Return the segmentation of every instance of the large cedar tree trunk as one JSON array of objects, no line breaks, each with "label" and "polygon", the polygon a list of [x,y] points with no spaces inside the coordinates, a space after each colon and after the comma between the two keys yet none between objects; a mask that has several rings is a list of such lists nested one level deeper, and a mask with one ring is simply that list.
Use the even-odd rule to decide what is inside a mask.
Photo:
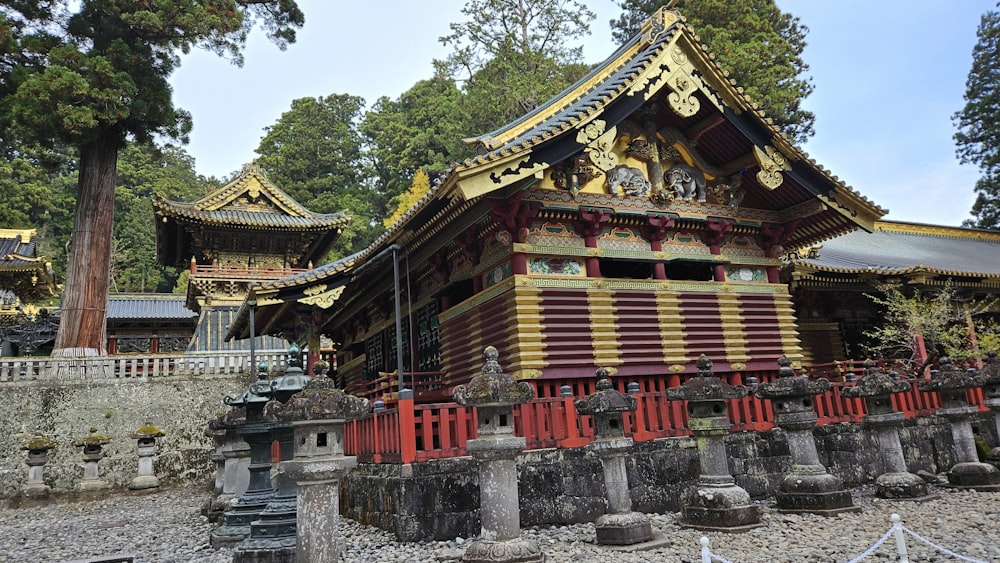
[{"label": "large cedar tree trunk", "polygon": [[62,303],[60,324],[52,356],[106,355],[106,329],[107,295],[109,286],[117,160],[119,147],[119,135],[107,131],[96,141],[81,148],[77,201],[70,253],[68,260],[66,285]]}]

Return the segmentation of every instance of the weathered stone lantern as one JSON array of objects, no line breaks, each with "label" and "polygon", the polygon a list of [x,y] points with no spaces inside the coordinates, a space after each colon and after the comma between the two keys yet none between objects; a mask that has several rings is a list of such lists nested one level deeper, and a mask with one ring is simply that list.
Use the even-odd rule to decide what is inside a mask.
[{"label": "weathered stone lantern", "polygon": [[44,469],[48,459],[48,451],[59,445],[57,441],[37,435],[21,441],[21,449],[27,451],[28,478],[22,490],[24,495],[31,498],[39,498],[46,497],[50,491],[50,487],[44,482]]},{"label": "weathered stone lantern", "polygon": [[297,506],[296,551],[297,561],[315,563],[334,563],[339,560],[344,547],[344,539],[338,534],[340,484],[344,476],[357,465],[356,458],[343,456],[343,429],[345,420],[359,418],[370,412],[371,406],[367,399],[350,396],[338,389],[333,381],[325,376],[326,370],[313,364],[317,375],[301,392],[296,394],[275,413],[278,419],[290,423],[294,430],[294,459],[280,462],[281,472],[297,483]]},{"label": "weathered stone lantern", "polygon": [[473,378],[467,385],[458,386],[453,392],[453,398],[459,405],[477,407],[478,438],[467,441],[467,450],[479,463],[481,537],[469,544],[462,561],[489,563],[514,562],[544,562],[544,555],[536,543],[520,537],[520,521],[517,476],[515,458],[526,446],[525,438],[514,436],[513,406],[534,399],[534,390],[529,383],[516,381],[499,366],[497,349],[489,345],[484,351],[485,362],[482,374]]},{"label": "weathered stone lantern", "polygon": [[[249,535],[235,549],[233,563],[294,563],[296,548],[297,487],[294,481],[280,470],[273,479],[277,489],[257,518],[251,522]],[[302,368],[301,349],[294,343],[289,349],[286,371],[280,377],[271,382],[270,397],[264,408],[263,418],[269,431],[269,442],[279,441],[282,461],[292,458],[293,433],[291,423],[278,419],[277,412],[282,408],[282,404],[304,388],[311,381]]]},{"label": "weathered stone lantern", "polygon": [[137,440],[138,468],[136,477],[129,483],[128,488],[134,490],[150,489],[158,487],[160,483],[154,472],[153,459],[156,453],[156,439],[166,435],[162,430],[148,422],[133,433],[131,437]]},{"label": "weathered stone lantern", "polygon": [[760,526],[758,507],[752,503],[747,491],[737,485],[728,468],[725,441],[731,425],[727,412],[726,400],[745,397],[748,391],[742,386],[733,386],[714,376],[712,361],[703,353],[697,360],[698,376],[690,379],[681,386],[667,390],[668,399],[687,401],[688,427],[694,435],[697,442],[700,465],[700,473],[697,485],[686,492],[682,510],[682,525],[698,529],[731,532],[741,532]]},{"label": "weathered stone lantern", "polygon": [[246,412],[246,422],[239,431],[250,448],[249,480],[247,490],[232,503],[232,508],[223,515],[223,525],[215,529],[211,535],[211,546],[216,549],[234,546],[249,535],[251,522],[257,519],[275,493],[270,480],[271,463],[270,458],[271,433],[269,425],[263,420],[263,409],[270,395],[271,382],[267,380],[268,364],[262,361],[258,367],[258,377],[239,397],[226,397],[223,402],[230,407],[243,407]]},{"label": "weathered stone lantern", "polygon": [[784,355],[778,360],[779,374],[775,380],[759,384],[755,391],[756,397],[771,400],[774,409],[776,425],[786,433],[792,460],[791,470],[783,479],[776,494],[778,511],[797,513],[813,513],[823,515],[832,515],[844,512],[858,512],[861,508],[853,506],[851,493],[844,489],[841,479],[828,473],[825,467],[820,463],[817,449],[812,431],[818,418],[813,405],[813,397],[830,389],[830,382],[824,378],[816,380],[796,376],[790,360]]},{"label": "weathered stone lantern", "polygon": [[213,439],[216,445],[216,451],[213,457],[217,462],[215,490],[203,509],[203,514],[212,522],[218,521],[231,507],[233,500],[245,492],[249,483],[249,446],[238,431],[246,422],[246,412],[244,407],[232,407],[224,413],[209,421],[205,434]]},{"label": "weathered stone lantern", "polygon": [[867,360],[865,364],[865,374],[854,386],[845,386],[842,391],[843,396],[850,398],[864,398],[868,412],[863,420],[864,424],[876,433],[885,471],[876,480],[876,496],[884,498],[896,498],[916,500],[926,500],[937,496],[928,496],[928,485],[923,479],[912,473],[908,472],[898,433],[903,424],[904,414],[893,409],[891,399],[893,394],[909,391],[911,387],[908,381],[895,380],[889,375],[879,371],[872,360]]},{"label": "weathered stone lantern", "polygon": [[83,467],[84,471],[82,479],[76,485],[76,489],[80,491],[96,491],[110,488],[110,484],[99,477],[99,462],[103,457],[103,446],[108,444],[113,440],[109,437],[97,433],[96,427],[91,427],[88,435],[72,440],[72,446],[82,448],[83,456]]},{"label": "weathered stone lantern", "polygon": [[[1000,437],[1000,359],[995,351],[989,351],[985,365],[981,372],[984,394],[986,398],[984,404],[994,413],[994,421],[996,434]],[[1000,467],[1000,442],[986,455],[986,460],[996,466]]]},{"label": "weathered stone lantern", "polygon": [[578,414],[593,416],[596,439],[587,447],[598,456],[602,463],[608,507],[608,511],[595,520],[597,543],[615,545],[627,545],[649,541],[654,537],[648,515],[633,511],[626,469],[625,457],[633,446],[633,439],[624,437],[623,422],[623,413],[636,411],[638,401],[634,396],[623,394],[614,389],[609,379],[610,369],[601,367],[596,370],[597,380],[595,392],[585,399],[576,401],[575,406]]},{"label": "weathered stone lantern", "polygon": [[963,371],[958,369],[948,357],[942,357],[939,362],[939,371],[928,380],[917,383],[921,391],[937,393],[940,398],[942,407],[935,411],[937,415],[947,419],[950,424],[957,462],[948,473],[949,485],[983,491],[1000,490],[1000,470],[990,464],[979,462],[970,417],[978,412],[978,408],[969,404],[966,394],[967,389],[983,386],[983,377],[974,371]]}]

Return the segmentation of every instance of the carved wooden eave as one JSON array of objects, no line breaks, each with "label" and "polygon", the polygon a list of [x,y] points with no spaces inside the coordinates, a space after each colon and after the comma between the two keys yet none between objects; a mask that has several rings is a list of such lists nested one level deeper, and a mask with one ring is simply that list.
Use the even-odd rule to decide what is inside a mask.
[{"label": "carved wooden eave", "polygon": [[0,229],[0,290],[12,290],[19,298],[28,299],[56,295],[56,283],[51,264],[46,257],[37,254],[36,229]]},{"label": "carved wooden eave", "polygon": [[267,179],[258,165],[246,165],[238,177],[224,186],[192,203],[170,201],[158,195],[154,196],[152,204],[157,221],[157,253],[159,262],[169,265],[182,265],[187,261],[195,249],[212,250],[204,247],[213,239],[223,237],[225,233],[243,232],[259,238],[253,239],[274,247],[264,253],[293,255],[300,266],[321,259],[336,241],[351,218],[344,213],[322,214],[312,212]]}]

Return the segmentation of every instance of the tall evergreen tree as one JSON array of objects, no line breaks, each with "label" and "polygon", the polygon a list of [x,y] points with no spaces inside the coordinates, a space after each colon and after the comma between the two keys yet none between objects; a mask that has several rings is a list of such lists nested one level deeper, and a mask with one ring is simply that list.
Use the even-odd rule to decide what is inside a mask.
[{"label": "tall evergreen tree", "polygon": [[575,0],[468,0],[462,11],[468,20],[451,24],[451,34],[441,38],[442,44],[453,46],[453,51],[445,61],[435,61],[439,72],[464,84],[463,90],[466,94],[464,113],[469,135],[488,132],[521,116],[544,102],[583,75],[586,69],[582,64],[582,46],[570,44],[569,39],[579,40],[590,33],[589,25],[595,16],[582,2]]},{"label": "tall evergreen tree", "polygon": [[325,97],[293,99],[290,109],[282,114],[276,123],[268,127],[256,151],[260,156],[259,162],[268,172],[268,178],[309,209],[323,213],[348,212],[352,220],[335,247],[333,258],[345,256],[364,248],[382,231],[381,218],[386,215],[389,198],[370,178],[369,164],[364,155],[364,139],[359,129],[364,103],[362,98],[345,94],[334,94]]},{"label": "tall evergreen tree", "polygon": [[106,343],[106,302],[112,241],[114,201],[118,152],[129,140],[146,140],[157,134],[183,140],[190,128],[190,115],[173,106],[168,77],[179,64],[178,54],[199,46],[242,62],[241,50],[254,23],[260,21],[280,47],[293,40],[305,18],[294,0],[159,0],[155,2],[128,0],[5,0],[0,3],[0,112],[4,138],[9,127],[17,127],[23,136],[34,135],[41,143],[63,142],[80,150],[77,203],[65,295],[61,308],[62,319],[53,355],[105,353]]},{"label": "tall evergreen tree", "polygon": [[801,58],[808,28],[800,23],[798,18],[781,11],[772,0],[617,0],[624,13],[611,23],[615,40],[623,43],[639,32],[642,22],[662,6],[674,4],[713,54],[721,68],[728,71],[739,87],[772,118],[785,135],[796,142],[803,142],[813,135],[814,114],[801,108],[801,103],[813,90],[811,78],[805,75],[809,67]]},{"label": "tall evergreen tree", "polygon": [[953,116],[953,121],[958,130],[954,136],[959,162],[975,164],[982,174],[975,186],[977,197],[971,212],[975,219],[966,223],[979,228],[1000,229],[1000,45],[1000,12],[994,10],[983,14],[977,33],[977,42],[972,53],[972,65],[966,82],[965,107]]}]

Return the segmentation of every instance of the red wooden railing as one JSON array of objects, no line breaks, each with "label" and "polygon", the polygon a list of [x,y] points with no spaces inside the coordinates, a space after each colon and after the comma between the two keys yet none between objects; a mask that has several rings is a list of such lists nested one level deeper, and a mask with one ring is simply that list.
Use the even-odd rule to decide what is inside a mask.
[{"label": "red wooden railing", "polygon": [[[475,409],[463,407],[451,402],[416,404],[412,398],[396,401],[394,407],[347,423],[345,430],[345,454],[358,456],[359,461],[378,463],[408,463],[467,455],[466,442],[477,437]],[[514,408],[515,434],[526,438],[526,449],[583,447],[594,439],[593,417],[577,415],[574,403],[578,396],[542,397]],[[661,438],[688,435],[686,401],[669,401],[664,392],[642,392],[635,394],[639,406],[636,411],[625,415],[623,423],[625,435],[639,442]],[[850,383],[834,382],[829,391],[812,398],[819,425],[847,422],[861,422],[866,412],[864,400],[845,397],[841,390]],[[727,401],[732,431],[762,431],[774,428],[774,413],[770,402],[750,396]],[[893,406],[908,418],[929,415],[940,406],[936,394],[919,391],[916,380],[911,380],[911,390],[893,396]],[[976,389],[968,392],[969,403],[984,410],[982,390]],[[743,377],[737,374],[728,379],[739,384]],[[584,389],[591,385],[581,381],[578,386]]]}]

